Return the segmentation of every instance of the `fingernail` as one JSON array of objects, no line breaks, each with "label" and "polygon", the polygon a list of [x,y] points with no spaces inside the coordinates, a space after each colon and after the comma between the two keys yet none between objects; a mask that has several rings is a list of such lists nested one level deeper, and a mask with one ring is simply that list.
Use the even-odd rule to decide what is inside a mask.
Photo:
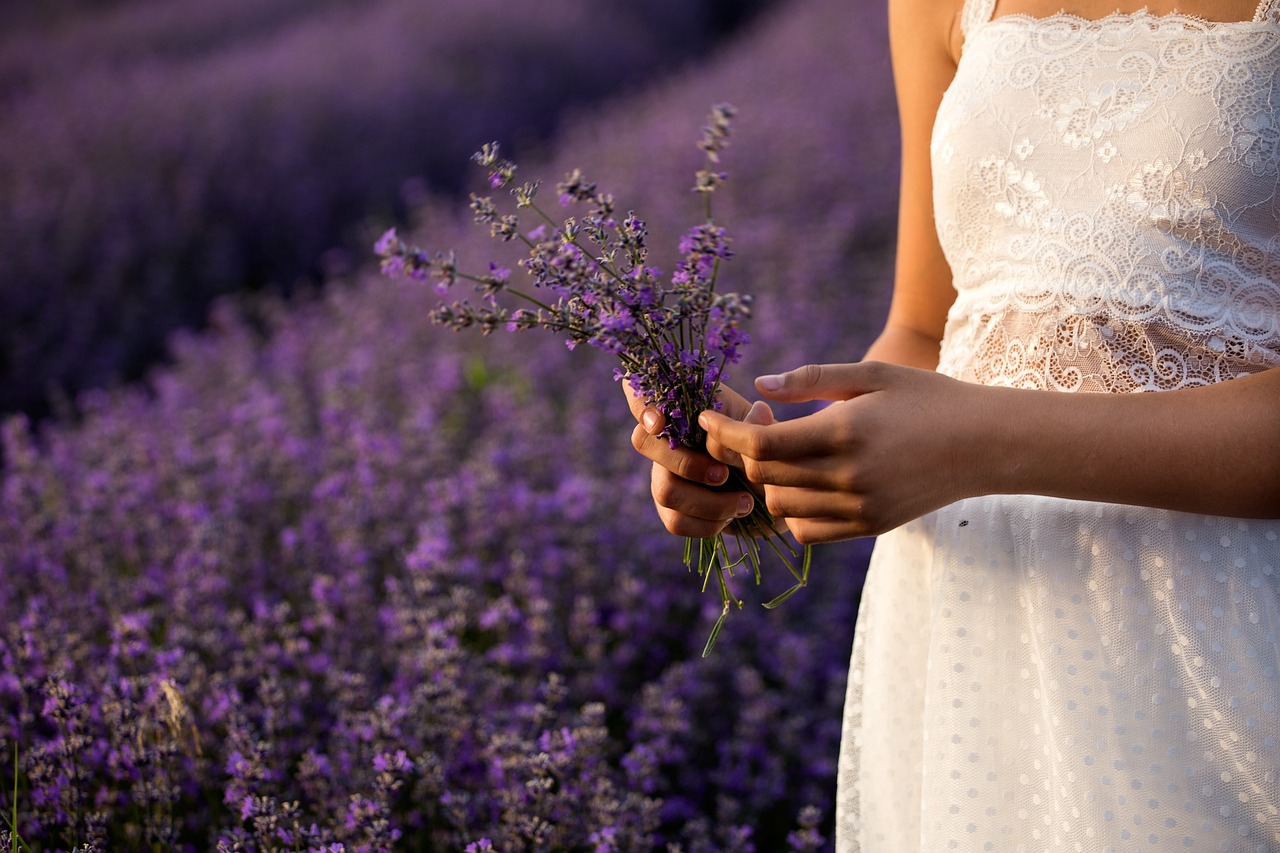
[{"label": "fingernail", "polygon": [[725,482],[728,478],[728,470],[725,465],[715,464],[708,467],[706,474],[706,482],[711,485],[719,485]]},{"label": "fingernail", "polygon": [[708,429],[708,417],[706,411],[700,413],[698,417],[698,422],[700,426],[704,429]]},{"label": "fingernail", "polygon": [[779,375],[765,375],[757,378],[756,382],[759,388],[766,391],[776,391],[782,388],[784,383],[783,377]]},{"label": "fingernail", "polygon": [[657,412],[651,409],[647,409],[642,413],[641,420],[646,430],[652,433],[658,428],[659,416]]},{"label": "fingernail", "polygon": [[751,495],[744,493],[739,497],[737,517],[744,517],[750,514],[753,508],[754,501]]}]

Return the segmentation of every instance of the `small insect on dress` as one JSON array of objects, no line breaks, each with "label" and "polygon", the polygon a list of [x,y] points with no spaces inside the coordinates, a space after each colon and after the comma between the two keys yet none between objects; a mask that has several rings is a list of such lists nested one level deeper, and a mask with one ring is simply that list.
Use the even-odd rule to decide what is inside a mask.
[{"label": "small insect on dress", "polygon": [[[857,622],[839,768],[837,849],[870,853],[906,851],[1280,851],[1280,523],[1029,496],[990,496],[960,501],[879,538]],[[993,17],[995,0],[967,0],[962,15],[964,52],[936,120],[932,142],[937,228],[958,290],[942,346],[940,372],[971,382],[1074,393],[1154,393],[1224,381],[1280,366],[1280,0],[1264,0],[1253,21],[1218,23],[1180,14],[1117,13],[1096,21],[1070,15]]]}]

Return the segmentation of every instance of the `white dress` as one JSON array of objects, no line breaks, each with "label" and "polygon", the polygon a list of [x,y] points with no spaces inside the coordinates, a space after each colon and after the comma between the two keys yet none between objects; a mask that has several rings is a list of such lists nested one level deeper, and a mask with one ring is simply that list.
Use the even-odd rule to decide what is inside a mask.
[{"label": "white dress", "polygon": [[[991,496],[958,502],[879,538],[864,592],[853,652],[839,769],[837,848],[841,851],[1280,851],[1280,524],[1030,496]],[[993,16],[994,0],[966,0],[964,52],[936,120],[932,149],[938,230],[959,294],[948,319],[939,370],[978,383],[1083,393],[1157,392],[1232,379],[1280,365],[1280,0],[1264,0],[1252,22],[1212,23],[1185,15],[1115,14],[1106,18]]]}]

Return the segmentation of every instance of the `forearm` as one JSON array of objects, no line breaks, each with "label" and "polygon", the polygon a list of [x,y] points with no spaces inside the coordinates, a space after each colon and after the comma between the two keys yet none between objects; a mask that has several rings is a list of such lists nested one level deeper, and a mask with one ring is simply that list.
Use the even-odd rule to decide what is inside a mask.
[{"label": "forearm", "polygon": [[889,323],[868,349],[864,357],[863,361],[876,361],[930,370],[937,369],[940,342],[932,336],[904,325]]},{"label": "forearm", "polygon": [[958,450],[984,448],[956,462],[978,493],[1021,493],[1129,504],[1235,517],[1280,518],[1280,373],[1279,369],[1206,387],[1154,393],[1116,395],[1060,393],[991,388],[979,392],[975,421],[983,426],[960,443]]}]

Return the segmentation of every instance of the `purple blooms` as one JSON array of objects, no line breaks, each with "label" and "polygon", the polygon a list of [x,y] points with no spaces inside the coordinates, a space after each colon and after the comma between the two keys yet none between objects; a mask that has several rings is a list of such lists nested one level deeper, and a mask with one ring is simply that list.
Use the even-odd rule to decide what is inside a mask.
[{"label": "purple blooms", "polygon": [[[651,516],[645,470],[624,442],[632,424],[606,371],[581,354],[567,355],[553,336],[444,336],[428,324],[432,287],[388,284],[370,265],[311,298],[260,304],[248,318],[223,305],[206,334],[178,338],[173,362],[146,386],[84,396],[75,419],[37,429],[17,418],[3,423],[0,519],[0,771],[18,770],[17,825],[34,850],[210,850],[549,849],[829,851],[840,712],[865,545],[826,546],[815,558],[809,592],[776,611],[746,607],[707,660],[696,654],[721,609],[718,597],[690,595],[690,577]],[[818,353],[855,357],[884,312],[889,253],[882,240],[892,220],[892,140],[892,99],[883,78],[883,12],[834,0],[802,0],[710,64],[567,126],[548,174],[576,164],[646,214],[647,265],[673,271],[700,154],[688,145],[687,117],[717,96],[739,103],[731,181],[716,189],[716,205],[733,221],[735,286],[753,294],[752,340],[736,373],[791,366]],[[459,266],[486,271],[489,259],[516,271],[516,258],[441,202],[422,207],[419,231],[457,249]],[[0,789],[0,815],[12,810],[12,776]],[[765,577],[767,595],[790,580]]]},{"label": "purple blooms", "polygon": [[381,256],[387,256],[392,254],[395,250],[397,243],[397,237],[395,229],[391,228],[384,232],[375,244],[374,249],[375,253]]},{"label": "purple blooms", "polygon": [[[437,290],[447,289],[460,279],[471,281],[483,297],[480,306],[464,300],[439,305],[430,315],[433,321],[458,330],[475,327],[486,335],[500,327],[512,332],[538,327],[562,334],[570,351],[585,342],[618,358],[632,394],[663,412],[669,445],[702,448],[707,438],[695,419],[702,410],[722,408],[718,396],[727,366],[737,363],[749,338],[740,323],[750,316],[751,297],[715,291],[722,262],[732,257],[727,232],[712,219],[711,194],[724,183],[725,173],[700,170],[694,190],[702,195],[705,219],[682,236],[678,245],[682,258],[668,282],[648,263],[647,226],[632,210],[619,223],[613,198],[575,168],[557,186],[561,205],[588,204],[588,213],[557,222],[533,201],[539,185],[531,182],[511,190],[518,208],[528,208],[556,231],[536,242],[521,234],[517,215],[502,214],[491,198],[472,195],[470,206],[475,223],[488,224],[493,238],[524,243],[529,255],[521,261],[538,295],[510,286],[510,271],[490,261],[488,274],[476,276],[458,270],[455,252],[431,254],[402,242],[392,229],[374,244],[385,276],[437,280]],[[769,546],[795,579],[794,585],[764,605],[774,608],[807,584],[812,549],[797,549],[782,536],[762,501],[757,501],[751,513],[730,526],[738,554],[732,557],[725,535],[686,544],[685,561],[701,578],[704,591],[714,574],[723,608],[702,653],[709,654],[732,607],[742,605],[726,581],[744,564],[760,583],[763,546]],[[698,147],[704,151],[710,167],[727,147],[734,107],[721,103],[713,108]],[[498,143],[488,143],[471,159],[488,170],[490,187],[506,187],[515,177],[517,165],[501,157]],[[497,298],[502,292],[530,307],[508,308]]]},{"label": "purple blooms", "polygon": [[[630,376],[632,389],[668,414],[667,436],[672,445],[700,446],[705,437],[683,414],[717,406],[716,394],[726,366],[740,360],[738,348],[749,340],[739,323],[750,315],[751,298],[714,292],[720,262],[732,256],[725,231],[710,220],[693,228],[679,243],[683,259],[669,282],[664,282],[658,269],[647,264],[646,224],[631,211],[619,223],[612,198],[575,169],[558,185],[560,204],[587,203],[592,208],[580,221],[573,216],[557,224],[533,201],[538,185],[529,183],[513,191],[519,207],[531,208],[544,221],[526,235],[513,215],[500,213],[490,198],[473,196],[470,205],[476,222],[490,225],[491,236],[522,242],[530,252],[521,262],[536,288],[550,293],[550,297],[535,296],[510,286],[510,270],[491,261],[487,275],[459,273],[453,252],[431,255],[400,240],[393,229],[384,233],[374,246],[384,275],[437,281],[437,289],[449,289],[460,277],[474,283],[484,299],[479,307],[464,300],[438,306],[431,318],[456,329],[478,327],[486,334],[499,326],[514,331],[540,327],[564,334],[570,350],[584,342],[617,356]],[[473,159],[490,171],[489,185],[500,188],[512,182],[517,166],[501,157],[496,142],[485,146]],[[733,108],[717,106],[702,146],[715,160],[724,148]],[[506,292],[527,306],[508,310],[496,299],[499,292]],[[545,231],[548,224],[556,229],[550,237]]]},{"label": "purple blooms", "polygon": [[[484,299],[478,307],[465,300],[439,305],[431,319],[458,329],[477,327],[486,334],[499,327],[514,331],[538,327],[564,334],[570,350],[585,342],[618,357],[631,377],[631,389],[668,416],[665,434],[672,446],[700,447],[706,438],[688,415],[717,405],[716,395],[727,366],[737,362],[748,337],[739,324],[750,315],[751,297],[715,293],[720,263],[732,256],[726,232],[711,219],[710,194],[724,179],[697,185],[705,200],[706,221],[693,227],[678,243],[683,257],[669,283],[648,263],[647,226],[632,210],[618,221],[613,196],[601,191],[576,168],[556,186],[561,206],[579,203],[591,206],[583,216],[556,222],[534,202],[539,184],[529,182],[512,190],[517,208],[528,208],[542,220],[535,229],[523,235],[517,215],[501,213],[491,197],[471,196],[470,208],[477,223],[489,225],[491,237],[523,243],[529,255],[520,261],[536,288],[550,295],[533,295],[510,286],[510,270],[491,261],[487,275],[460,273],[454,252],[430,254],[403,242],[392,228],[374,244],[384,275],[436,281],[438,290],[447,290],[460,278],[473,282]],[[717,162],[727,144],[734,107],[724,104],[714,107],[700,144],[710,162]],[[498,143],[486,144],[471,158],[489,171],[489,187],[507,187],[516,176],[517,166],[501,156]],[[523,307],[505,308],[497,297],[504,291]]]},{"label": "purple blooms", "polygon": [[[76,0],[50,3],[0,2],[0,236],[0,411],[45,411],[51,385],[69,392],[138,376],[164,355],[165,338],[176,328],[201,324],[214,297],[347,273],[366,240],[357,227],[370,214],[402,213],[430,190],[458,190],[458,164],[480,134],[544,140],[563,112],[653,76],[712,45],[724,32],[720,0],[664,0],[618,5],[572,0],[513,5],[505,0],[387,0],[375,9],[351,0],[221,0],[216,9],[204,0]],[[733,9],[758,10],[764,0],[747,0]]]}]

